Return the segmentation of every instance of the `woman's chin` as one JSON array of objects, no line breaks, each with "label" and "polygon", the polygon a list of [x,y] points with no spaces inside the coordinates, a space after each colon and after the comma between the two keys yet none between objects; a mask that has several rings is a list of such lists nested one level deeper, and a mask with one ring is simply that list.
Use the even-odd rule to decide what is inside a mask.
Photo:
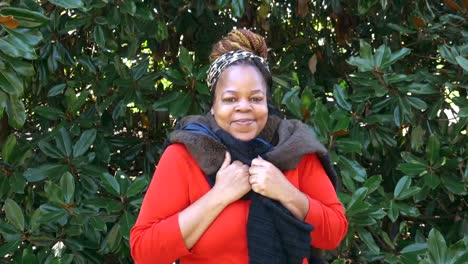
[{"label": "woman's chin", "polygon": [[257,136],[253,133],[235,133],[230,135],[234,136],[233,137],[241,141],[249,141],[255,138]]}]

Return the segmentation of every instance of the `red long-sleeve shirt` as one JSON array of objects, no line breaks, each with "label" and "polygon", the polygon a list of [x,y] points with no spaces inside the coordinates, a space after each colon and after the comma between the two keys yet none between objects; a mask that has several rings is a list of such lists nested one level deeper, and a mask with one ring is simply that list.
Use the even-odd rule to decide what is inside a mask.
[{"label": "red long-sleeve shirt", "polygon": [[[204,174],[184,145],[178,144],[173,144],[166,149],[159,162],[145,197],[137,220],[130,234],[130,240],[131,254],[136,263],[170,264],[178,258],[181,264],[237,263],[241,264],[248,263],[247,235],[246,230],[250,201],[246,200],[239,200],[226,207],[219,215],[190,250],[186,248],[180,229],[178,219],[179,213],[210,190],[209,185]],[[347,222],[343,207],[336,195],[334,188],[315,154],[308,154],[303,157],[296,169],[285,171],[285,175],[290,182],[307,196],[309,201],[309,209],[304,221],[313,225],[314,229],[311,233],[312,241],[311,245],[317,248],[326,249],[332,249],[337,247],[347,232]]]}]

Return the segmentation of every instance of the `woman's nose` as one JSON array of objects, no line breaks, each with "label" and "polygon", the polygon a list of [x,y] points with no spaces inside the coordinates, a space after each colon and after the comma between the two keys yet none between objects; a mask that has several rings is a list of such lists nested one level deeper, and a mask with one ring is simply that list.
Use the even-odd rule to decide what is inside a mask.
[{"label": "woman's nose", "polygon": [[249,100],[239,100],[236,106],[236,110],[238,111],[242,111],[251,110],[252,108],[252,106]]}]

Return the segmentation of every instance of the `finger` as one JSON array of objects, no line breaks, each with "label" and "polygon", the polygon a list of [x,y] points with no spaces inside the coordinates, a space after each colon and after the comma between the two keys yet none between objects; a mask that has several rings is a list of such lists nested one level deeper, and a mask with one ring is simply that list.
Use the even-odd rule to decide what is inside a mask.
[{"label": "finger", "polygon": [[220,168],[221,169],[223,169],[227,167],[231,162],[231,157],[230,153],[226,151],[225,156],[225,158]]},{"label": "finger", "polygon": [[236,160],[232,162],[232,164],[237,166],[240,167],[244,165],[241,161],[237,160]]},{"label": "finger", "polygon": [[263,159],[259,156],[257,158],[253,159],[251,165],[254,166],[259,166],[264,165],[267,161]]},{"label": "finger", "polygon": [[254,176],[250,176],[249,178],[249,182],[251,186],[252,185],[255,184],[256,180]]},{"label": "finger", "polygon": [[248,170],[249,174],[251,175],[256,174],[256,170],[257,172],[256,168],[258,167],[254,166],[251,166]]}]

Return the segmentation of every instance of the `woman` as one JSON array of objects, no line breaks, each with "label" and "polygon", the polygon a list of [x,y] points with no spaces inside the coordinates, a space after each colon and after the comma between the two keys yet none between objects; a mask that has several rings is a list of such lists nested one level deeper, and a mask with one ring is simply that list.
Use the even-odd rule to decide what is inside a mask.
[{"label": "woman", "polygon": [[268,102],[272,80],[266,61],[267,45],[262,37],[247,30],[234,30],[214,46],[210,57],[213,61],[208,72],[207,82],[213,97],[210,113],[205,116],[190,116],[181,120],[180,125],[170,136],[171,144],[162,155],[145,197],[136,223],[131,232],[131,253],[136,263],[171,263],[177,259],[182,263],[307,263],[311,246],[322,249],[332,249],[337,247],[347,231],[347,222],[342,205],[337,198],[333,183],[335,176],[324,147],[316,141],[307,126],[295,120],[286,120],[272,114]]}]

